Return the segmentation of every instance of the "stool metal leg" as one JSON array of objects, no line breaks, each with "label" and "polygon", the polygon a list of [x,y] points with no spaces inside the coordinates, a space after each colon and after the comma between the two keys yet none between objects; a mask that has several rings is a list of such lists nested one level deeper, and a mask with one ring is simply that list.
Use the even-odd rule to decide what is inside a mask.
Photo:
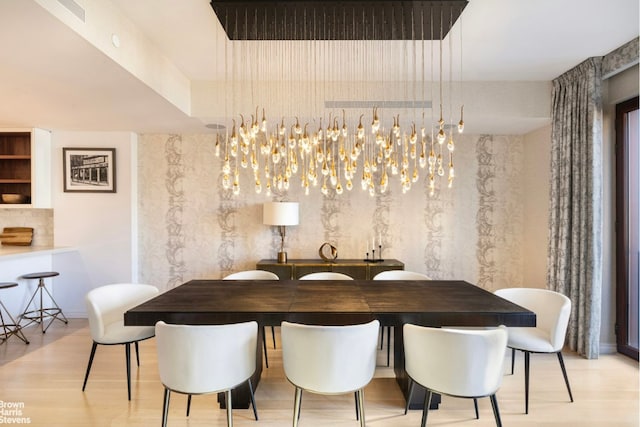
[{"label": "stool metal leg", "polygon": [[[19,318],[30,320],[25,327],[30,325],[32,323],[40,323],[43,334],[56,319],[68,325],[68,320],[55,300],[52,295],[45,286],[44,280],[40,278],[38,283],[38,287],[27,304],[24,312]],[[46,292],[52,302],[54,307],[46,308],[43,305],[43,292]],[[33,310],[28,310],[36,296],[37,294],[39,297],[40,308],[36,308]],[[51,319],[45,328],[44,319],[50,317]]]},{"label": "stool metal leg", "polygon": [[[20,326],[13,317],[7,309],[5,305],[0,300],[0,322],[2,325],[2,331],[0,334],[0,344],[6,341],[13,335],[17,336],[20,339],[26,344],[29,344],[29,341],[23,333]],[[3,309],[5,311],[11,323],[7,323],[4,321],[4,317],[2,313]]]}]

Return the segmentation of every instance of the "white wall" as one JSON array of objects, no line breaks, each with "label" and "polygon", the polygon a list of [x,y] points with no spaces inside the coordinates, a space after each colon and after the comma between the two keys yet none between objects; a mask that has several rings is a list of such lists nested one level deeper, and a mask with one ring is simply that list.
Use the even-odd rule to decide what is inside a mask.
[{"label": "white wall", "polygon": [[522,285],[523,229],[523,139],[519,136],[465,134],[459,137],[456,147],[456,182],[451,190],[440,182],[433,197],[429,197],[425,170],[420,170],[421,178],[406,195],[401,193],[398,176],[390,176],[389,191],[371,197],[360,189],[360,182],[356,181],[353,189],[337,196],[333,190],[325,197],[320,191],[321,183],[305,195],[298,176],[293,177],[287,194],[270,196],[254,193],[251,169],[241,170],[241,194],[235,197],[221,187],[222,159],[214,156],[215,137],[211,135],[141,135],[139,142],[140,277],[145,282],[166,290],[192,279],[221,277],[231,272],[251,268],[262,258],[275,258],[279,240],[275,228],[262,225],[262,204],[280,196],[287,200],[300,202],[300,225],[287,228],[286,248],[290,258],[318,258],[318,248],[327,241],[338,248],[339,259],[363,259],[365,255],[365,240],[382,235],[384,257],[403,260],[406,269],[423,272],[436,279],[463,279],[489,290]]},{"label": "white wall", "polygon": [[[136,192],[136,174],[131,174],[137,165],[136,151],[137,135],[125,132],[54,132],[52,138],[52,199],[54,214],[54,245],[72,247],[77,250],[54,256],[54,268],[65,271],[65,277],[60,277],[65,287],[71,289],[59,302],[68,316],[75,317],[85,315],[84,296],[88,290],[108,283],[127,282],[137,282],[137,274],[134,244],[136,232],[136,207],[133,199]],[[92,147],[116,149],[116,193],[63,193],[62,147]]]},{"label": "white wall", "polygon": [[524,252],[523,263],[524,287],[546,288],[548,233],[548,222],[550,167],[551,125],[539,129],[524,136],[524,222]]}]

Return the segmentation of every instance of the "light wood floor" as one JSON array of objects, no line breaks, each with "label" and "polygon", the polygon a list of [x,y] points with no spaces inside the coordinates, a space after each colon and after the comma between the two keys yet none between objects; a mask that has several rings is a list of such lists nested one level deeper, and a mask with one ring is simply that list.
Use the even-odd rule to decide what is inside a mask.
[{"label": "light wood floor", "polygon": [[[91,343],[86,319],[71,319],[69,325],[55,323],[44,335],[35,327],[25,330],[32,344],[26,345],[14,337],[0,346],[0,403],[6,410],[13,404],[18,404],[20,413],[5,418],[27,418],[32,426],[160,426],[163,389],[159,381],[156,364],[155,343],[153,339],[141,343],[141,368],[132,367],[132,402],[127,401],[124,360],[124,348],[120,346],[99,346],[85,393],[81,388]],[[504,426],[639,426],[639,371],[637,362],[619,355],[605,355],[597,360],[586,360],[570,352],[565,352],[565,360],[575,400],[570,404],[555,355],[533,355],[530,414],[524,415],[524,400],[522,355],[516,360],[516,375],[505,375],[502,386],[497,395]],[[264,370],[256,395],[260,420],[255,422],[250,409],[234,410],[234,425],[239,426],[291,426],[294,389],[283,376],[280,350],[269,348],[270,368]],[[366,425],[384,427],[420,426],[421,412],[415,410],[403,416],[403,398],[388,369],[381,368],[372,382],[365,390]],[[337,396],[319,396],[306,393],[299,426],[356,426],[353,395]],[[480,420],[475,420],[472,400],[444,397],[439,410],[430,412],[428,426],[496,426],[488,399],[480,399]],[[215,395],[194,397],[190,418],[185,417],[186,397],[174,393],[169,418],[169,426],[225,425],[225,412],[217,407]],[[385,355],[380,351],[379,361],[383,363]]]}]

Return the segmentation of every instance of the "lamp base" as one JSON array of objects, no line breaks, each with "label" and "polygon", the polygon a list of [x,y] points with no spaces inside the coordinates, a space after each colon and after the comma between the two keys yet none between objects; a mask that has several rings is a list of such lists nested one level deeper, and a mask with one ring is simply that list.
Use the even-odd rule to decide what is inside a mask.
[{"label": "lamp base", "polygon": [[277,262],[280,263],[287,263],[287,253],[285,252],[278,252],[277,257]]}]

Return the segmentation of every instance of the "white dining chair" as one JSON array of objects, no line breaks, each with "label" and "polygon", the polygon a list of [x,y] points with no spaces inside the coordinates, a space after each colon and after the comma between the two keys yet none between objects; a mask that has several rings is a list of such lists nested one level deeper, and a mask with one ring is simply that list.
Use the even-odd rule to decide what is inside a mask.
[{"label": "white dining chair", "polygon": [[378,273],[374,276],[372,280],[431,280],[430,277],[422,273],[412,271],[404,270],[389,270]]},{"label": "white dining chair", "polygon": [[375,371],[379,322],[375,320],[365,324],[341,326],[325,326],[307,325],[285,322],[281,323],[283,366],[286,378],[295,386],[293,426],[297,427],[300,414],[302,394],[303,390],[318,394],[343,394],[356,392],[356,411],[361,427],[365,427],[364,388],[372,379]]},{"label": "white dining chair", "polygon": [[133,342],[135,346],[137,366],[140,364],[139,359],[138,342],[155,336],[155,330],[153,326],[124,326],[124,312],[152,298],[158,294],[158,289],[152,285],[122,283],[124,284],[112,284],[99,287],[88,292],[85,299],[91,336],[93,341],[82,389],[85,390],[95,354],[98,345],[125,345],[125,350],[128,399],[131,400],[131,385],[130,346]]},{"label": "white dining chair", "polygon": [[[430,277],[422,273],[406,270],[387,270],[374,275],[373,280],[384,280],[388,281],[393,280],[431,280]],[[383,349],[385,330],[386,328],[387,334],[387,367],[390,363],[391,326],[383,326],[381,331],[380,344],[380,349]]]},{"label": "white dining chair", "polygon": [[[496,394],[502,382],[504,358],[507,342],[507,331],[504,326],[486,330],[469,330],[434,328],[405,324],[403,330],[406,371],[412,381],[412,387],[416,383],[426,388],[421,427],[425,427],[427,420],[430,403],[433,392],[458,397],[475,399],[489,396],[497,426],[501,427],[501,422]],[[410,392],[407,401],[411,399]]]},{"label": "white dining chair", "polygon": [[508,327],[509,336],[508,347],[512,349],[511,371],[513,375],[514,367],[515,349],[524,352],[525,372],[525,413],[528,413],[529,401],[530,353],[555,353],[558,359],[571,402],[574,402],[561,350],[564,345],[571,309],[571,300],[560,293],[551,290],[531,288],[508,288],[495,291],[495,294],[527,309],[536,314],[536,327]]},{"label": "white dining chair", "polygon": [[245,270],[243,271],[239,271],[225,276],[222,280],[279,280],[279,277],[274,273],[269,271],[263,270]]},{"label": "white dining chair", "polygon": [[[279,276],[272,272],[264,270],[246,270],[229,274],[222,279],[225,280],[279,280]],[[265,360],[265,364],[267,368],[269,367],[267,351],[266,340],[266,333],[263,342],[263,347]],[[275,328],[271,325],[271,331],[273,346],[274,350],[276,347]]]},{"label": "white dining chair", "polygon": [[192,394],[208,394],[224,392],[228,427],[233,426],[231,390],[247,382],[250,389],[251,401],[256,420],[258,419],[253,390],[250,379],[256,368],[256,352],[258,324],[254,321],[234,324],[218,325],[173,325],[160,321],[156,323],[156,334],[159,375],[164,388],[162,426],[166,427],[167,423],[171,391],[189,395],[189,403]]},{"label": "white dining chair", "polygon": [[349,275],[337,272],[330,272],[316,272],[307,274],[300,277],[299,276],[299,280],[353,280],[353,278]]}]

